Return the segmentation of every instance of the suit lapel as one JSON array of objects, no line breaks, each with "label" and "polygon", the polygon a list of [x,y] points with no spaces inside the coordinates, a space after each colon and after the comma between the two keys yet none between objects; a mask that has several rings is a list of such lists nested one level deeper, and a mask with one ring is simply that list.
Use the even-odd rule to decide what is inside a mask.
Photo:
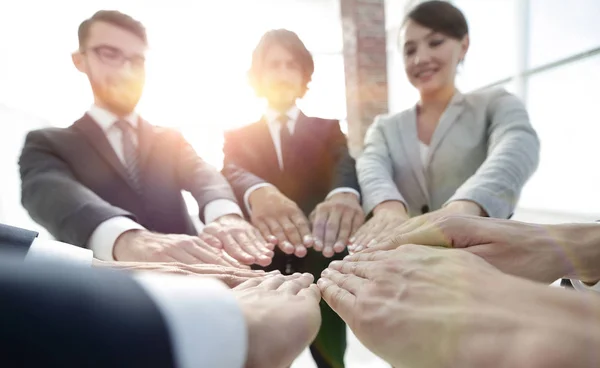
[{"label": "suit lapel", "polygon": [[429,152],[427,162],[427,166],[430,163],[435,152],[439,147],[453,124],[459,117],[462,113],[464,109],[464,102],[463,104],[464,97],[461,93],[457,91],[450,102],[448,106],[442,115],[438,124],[433,134],[430,144]]},{"label": "suit lapel", "polygon": [[108,141],[104,132],[101,128],[91,117],[86,114],[84,117],[75,123],[74,127],[80,131],[85,137],[93,148],[121,177],[125,182],[133,188],[135,188],[131,182],[125,168],[117,156],[114,150]]},{"label": "suit lapel", "polygon": [[423,169],[424,168],[420,154],[419,140],[417,130],[417,121],[416,106],[414,108],[408,111],[407,119],[402,119],[398,122],[400,131],[400,136],[402,140],[402,146],[404,150],[405,156],[419,184],[419,186],[424,197],[429,203],[429,196],[425,177]]},{"label": "suit lapel", "polygon": [[147,122],[140,118],[138,122],[138,133],[139,161],[138,161],[140,172],[144,167],[145,163],[151,151],[154,140],[153,126]]}]

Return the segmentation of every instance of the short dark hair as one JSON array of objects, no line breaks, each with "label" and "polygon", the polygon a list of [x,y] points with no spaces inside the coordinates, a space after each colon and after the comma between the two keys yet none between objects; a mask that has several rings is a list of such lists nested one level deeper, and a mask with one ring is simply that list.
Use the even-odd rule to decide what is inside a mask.
[{"label": "short dark hair", "polygon": [[468,25],[465,16],[457,7],[446,1],[434,0],[423,2],[413,8],[406,16],[402,24],[404,26],[409,19],[424,27],[432,29],[434,31],[454,39],[461,40],[469,33]]},{"label": "short dark hair", "polygon": [[80,49],[84,48],[86,42],[89,37],[91,26],[97,22],[105,22],[123,29],[130,32],[138,37],[147,45],[147,37],[146,30],[142,23],[128,15],[115,10],[100,10],[94,14],[91,18],[84,20],[80,25],[78,31],[79,47]]},{"label": "short dark hair", "polygon": [[248,73],[250,83],[257,93],[261,95],[259,79],[260,80],[263,64],[267,52],[273,45],[278,45],[289,51],[294,57],[301,67],[304,79],[304,93],[307,91],[309,82],[311,81],[314,70],[314,61],[312,56],[297,34],[287,29],[275,29],[267,32],[262,36],[252,55],[252,61],[250,69]]}]

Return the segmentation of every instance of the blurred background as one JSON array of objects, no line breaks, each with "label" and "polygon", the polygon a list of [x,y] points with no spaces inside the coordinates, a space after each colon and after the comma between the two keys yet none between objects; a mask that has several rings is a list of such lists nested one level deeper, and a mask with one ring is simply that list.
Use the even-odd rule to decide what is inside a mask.
[{"label": "blurred background", "polygon": [[[150,123],[179,128],[204,159],[220,169],[222,162],[222,134],[224,130],[253,122],[259,118],[264,107],[248,86],[246,76],[253,48],[262,34],[271,28],[287,28],[298,33],[315,57],[315,73],[309,92],[299,105],[309,115],[341,119],[355,152],[359,152],[362,135],[376,113],[400,111],[417,103],[417,92],[407,83],[398,46],[398,28],[404,14],[417,1],[385,0],[108,0],[66,1],[22,0],[0,4],[0,173],[0,221],[19,226],[39,229],[21,207],[17,159],[27,131],[45,126],[67,127],[80,117],[93,102],[86,78],[72,67],[70,55],[77,47],[77,26],[99,9],[118,9],[144,22],[148,30],[151,52],[148,61],[147,86],[138,110]],[[500,86],[516,94],[525,102],[542,143],[540,167],[525,188],[515,218],[535,222],[593,221],[600,218],[600,171],[597,166],[600,155],[600,121],[596,108],[600,102],[600,0],[457,0],[452,2],[464,11],[470,26],[471,47],[459,76],[459,87],[464,92]],[[351,337],[347,367],[386,367]],[[294,368],[315,366],[309,356],[304,353]]]}]

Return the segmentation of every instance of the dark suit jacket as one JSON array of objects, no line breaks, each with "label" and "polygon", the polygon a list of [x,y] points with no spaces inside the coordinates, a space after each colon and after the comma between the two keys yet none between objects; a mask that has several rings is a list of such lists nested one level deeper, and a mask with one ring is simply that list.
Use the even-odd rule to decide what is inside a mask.
[{"label": "dark suit jacket", "polygon": [[100,127],[87,114],[66,129],[51,128],[34,131],[28,134],[19,162],[22,185],[22,203],[34,220],[43,226],[58,240],[84,247],[95,228],[104,221],[116,216],[127,216],[152,231],[163,233],[196,234],[195,230],[187,211],[181,191],[190,191],[199,204],[201,220],[205,205],[214,199],[229,199],[235,201],[235,197],[227,181],[219,172],[199,158],[192,148],[179,133],[171,129],[156,127],[140,119],[138,130],[140,177],[142,193],[136,193],[124,168]]},{"label": "dark suit jacket", "polygon": [[38,235],[38,233],[33,231],[18,228],[3,224],[0,224],[0,250],[4,254],[9,254],[23,260],[34,240]]},{"label": "dark suit jacket", "polygon": [[134,279],[120,272],[103,270],[84,269],[63,264],[37,264],[33,267],[0,254],[0,365],[6,367],[175,367],[175,354],[170,336],[168,323],[152,298]]},{"label": "dark suit jacket", "polygon": [[267,182],[277,187],[282,193],[295,202],[307,216],[319,203],[323,201],[331,190],[342,187],[348,187],[359,191],[355,168],[355,161],[349,154],[345,135],[341,132],[338,121],[309,117],[301,113],[298,118],[294,131],[291,163],[284,163],[284,172],[280,170],[274,145],[266,121],[260,121],[225,134],[223,173],[231,184],[238,199],[242,200],[247,189],[256,184]]}]

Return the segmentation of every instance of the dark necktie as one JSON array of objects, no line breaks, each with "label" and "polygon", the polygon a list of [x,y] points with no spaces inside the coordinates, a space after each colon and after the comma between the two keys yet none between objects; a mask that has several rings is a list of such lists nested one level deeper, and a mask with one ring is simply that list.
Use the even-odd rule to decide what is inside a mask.
[{"label": "dark necktie", "polygon": [[137,147],[134,142],[135,128],[128,122],[121,120],[115,123],[115,126],[122,131],[122,137],[121,141],[123,150],[124,165],[127,173],[136,191],[140,193],[139,172],[138,158],[139,158]]},{"label": "dark necktie", "polygon": [[284,171],[286,168],[290,169],[289,166],[292,153],[292,137],[290,131],[288,127],[289,117],[286,115],[281,115],[277,118],[280,124],[280,140],[283,169]]}]

